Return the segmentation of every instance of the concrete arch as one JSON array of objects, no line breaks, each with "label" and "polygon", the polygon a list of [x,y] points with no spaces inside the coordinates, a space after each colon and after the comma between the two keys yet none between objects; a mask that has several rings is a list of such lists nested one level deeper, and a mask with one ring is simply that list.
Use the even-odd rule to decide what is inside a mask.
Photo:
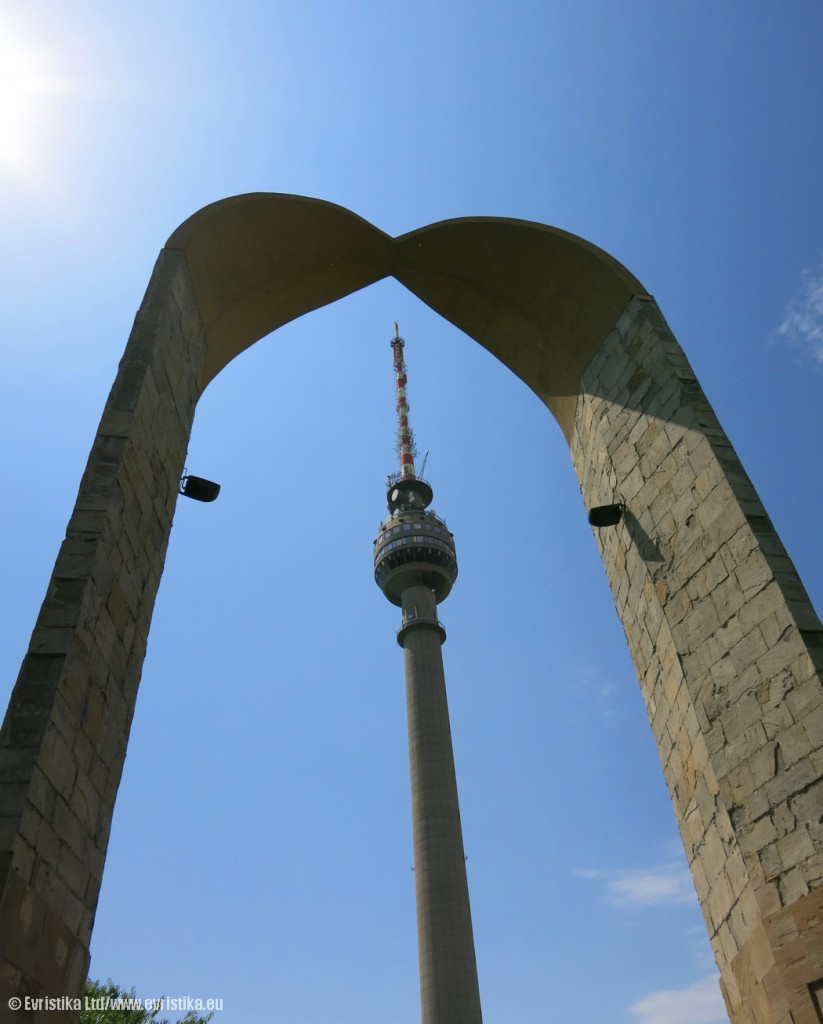
[{"label": "concrete arch", "polygon": [[361,218],[334,204],[298,196],[255,193],[222,200],[203,208],[178,227],[169,238],[163,252],[180,254],[185,261],[204,335],[205,353],[199,387],[204,388],[230,360],[255,342],[291,320],[391,275],[394,264],[394,246],[391,238]]},{"label": "concrete arch", "polygon": [[80,993],[88,965],[88,948],[117,789],[194,410],[205,385],[239,352],[291,319],[390,275],[500,358],[540,396],[565,431],[586,506],[625,500],[624,521],[596,536],[634,661],[734,1022],[812,1023],[821,1019],[816,993],[823,980],[823,828],[820,821],[823,757],[823,631],[796,573],[677,343],[652,299],[626,268],[588,242],[544,225],[494,218],[459,219],[422,228],[395,240],[341,207],[304,197],[252,194],[209,205],[179,227],[160,254],[101,420],[68,529],[0,735],[0,789],[5,826],[0,861],[0,997]]},{"label": "concrete arch", "polygon": [[391,275],[505,363],[547,404],[569,437],[580,378],[598,346],[634,294],[646,293],[635,277],[613,257],[576,235],[537,223],[494,217],[453,219],[424,227],[393,240],[361,218],[334,204],[302,197],[258,193],[217,201],[190,217],[167,240],[165,251],[184,255],[199,310],[206,343],[202,388],[238,353],[292,319]]}]

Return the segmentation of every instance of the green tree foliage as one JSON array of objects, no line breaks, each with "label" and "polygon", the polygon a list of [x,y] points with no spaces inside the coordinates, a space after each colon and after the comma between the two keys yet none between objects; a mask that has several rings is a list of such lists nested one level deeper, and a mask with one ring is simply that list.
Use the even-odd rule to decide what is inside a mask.
[{"label": "green tree foliage", "polygon": [[[109,979],[106,984],[90,979],[86,982],[85,999],[85,1008],[80,1011],[80,1024],[173,1024],[165,1018],[158,1017],[161,1007],[147,1007],[139,1005],[145,1001],[137,998],[134,987],[129,991],[120,988]],[[179,1020],[176,1024],[207,1024],[215,1014],[211,1013],[202,1017],[191,1011]]]}]

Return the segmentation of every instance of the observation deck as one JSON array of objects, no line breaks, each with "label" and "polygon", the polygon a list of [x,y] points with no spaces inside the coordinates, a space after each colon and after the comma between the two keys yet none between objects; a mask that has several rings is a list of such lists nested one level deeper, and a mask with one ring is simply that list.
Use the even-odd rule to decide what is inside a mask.
[{"label": "observation deck", "polygon": [[396,508],[382,525],[374,545],[375,579],[389,601],[400,607],[403,590],[413,586],[424,586],[432,590],[438,603],[447,597],[457,576],[458,571],[454,538],[443,520],[433,512],[424,509]]}]

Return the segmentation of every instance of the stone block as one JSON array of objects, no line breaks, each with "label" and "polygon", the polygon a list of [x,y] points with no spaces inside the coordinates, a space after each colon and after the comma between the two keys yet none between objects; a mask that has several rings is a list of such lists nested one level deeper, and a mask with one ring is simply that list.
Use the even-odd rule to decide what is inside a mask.
[{"label": "stone block", "polygon": [[60,734],[54,727],[47,731],[44,739],[39,760],[40,767],[53,786],[55,791],[67,799],[72,789],[76,775],[76,767],[72,753]]},{"label": "stone block", "polygon": [[807,787],[803,788],[788,800],[791,812],[794,816],[798,826],[805,826],[810,824],[819,825],[823,816],[823,778],[818,778]]},{"label": "stone block", "polygon": [[773,647],[776,643],[787,637],[792,640],[790,635],[795,628],[795,624],[786,604],[780,606],[760,623],[759,627],[769,648]]},{"label": "stone block", "polygon": [[43,860],[37,859],[32,874],[31,887],[33,894],[43,906],[44,913],[49,912],[53,914],[58,913],[63,903],[68,887],[59,870],[48,866]]},{"label": "stone block", "polygon": [[808,748],[812,751],[820,749],[823,745],[823,705],[818,705],[806,713],[800,720],[803,729],[808,739]]},{"label": "stone block", "polygon": [[802,872],[798,867],[794,867],[779,878],[777,883],[781,901],[785,907],[792,904],[808,894],[810,890]]},{"label": "stone block", "polygon": [[775,739],[785,765],[789,766],[800,760],[811,752],[808,735],[801,724],[795,724],[780,732]]},{"label": "stone block", "polygon": [[809,759],[805,758],[785,770],[781,771],[772,779],[766,783],[764,788],[773,806],[792,797],[799,795],[804,789],[817,781],[818,775]]},{"label": "stone block", "polygon": [[777,583],[770,582],[752,598],[746,602],[739,612],[739,620],[742,631],[747,634],[754,626],[758,626],[772,613],[778,608],[784,606],[784,598],[781,590]]},{"label": "stone block", "polygon": [[705,906],[708,911],[709,917],[716,930],[729,918],[729,908],[735,903],[732,890],[724,871],[720,870],[716,875],[712,883],[709,894],[705,901]]},{"label": "stone block", "polygon": [[764,678],[772,678],[790,667],[796,658],[798,647],[797,643],[789,642],[788,636],[764,650],[757,658],[756,663],[758,670]]},{"label": "stone block", "polygon": [[738,830],[738,840],[740,848],[744,855],[752,855],[757,854],[767,846],[777,841],[778,835],[776,828],[770,818],[764,816],[750,826]]},{"label": "stone block", "polygon": [[766,654],[768,649],[762,634],[758,628],[754,628],[740,641],[729,652],[739,672],[758,662]]},{"label": "stone block", "polygon": [[100,795],[91,783],[87,776],[82,773],[77,773],[75,784],[70,801],[70,807],[77,819],[90,835],[96,834],[100,807]]},{"label": "stone block", "polygon": [[58,796],[55,801],[53,814],[50,820],[52,826],[61,839],[62,843],[66,845],[77,858],[82,859],[86,834],[83,827],[74,815],[66,802]]},{"label": "stone block", "polygon": [[777,849],[784,869],[792,868],[814,855],[816,850],[806,828],[800,827],[793,832],[777,840]]},{"label": "stone block", "polygon": [[61,850],[57,869],[68,890],[76,896],[78,900],[85,901],[86,892],[89,882],[90,875],[82,860],[77,856],[65,845]]},{"label": "stone block", "polygon": [[[739,949],[730,928],[729,924],[724,921],[716,933],[716,940],[712,944],[717,956],[718,949],[720,954],[718,958],[721,962],[731,963],[738,954]],[[733,987],[733,991],[737,992],[737,987],[734,983],[733,975],[731,975]]]},{"label": "stone block", "polygon": [[749,767],[752,773],[755,789],[759,789],[774,777],[778,770],[776,745],[774,741],[770,741],[753,753],[748,760]]},{"label": "stone block", "polygon": [[794,725],[794,721],[788,709],[782,702],[777,705],[764,707],[762,722],[767,736],[771,739],[777,739]]},{"label": "stone block", "polygon": [[747,600],[759,593],[773,580],[773,574],[770,565],[760,551],[754,550],[745,561],[735,569],[735,574]]},{"label": "stone block", "polygon": [[39,827],[36,839],[37,854],[53,869],[56,868],[59,858],[61,847],[61,843],[60,838],[57,833],[48,822],[42,821]]},{"label": "stone block", "polygon": [[[736,850],[729,855],[726,865],[726,873],[731,887],[734,900],[739,901],[742,893],[746,890],[750,892],[748,875],[742,858],[739,852]],[[756,913],[752,913],[752,920],[756,920]]]}]

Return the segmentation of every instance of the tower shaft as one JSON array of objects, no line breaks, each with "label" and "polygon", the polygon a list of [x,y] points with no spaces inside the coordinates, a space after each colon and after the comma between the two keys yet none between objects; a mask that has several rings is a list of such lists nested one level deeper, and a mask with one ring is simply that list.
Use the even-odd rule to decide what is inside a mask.
[{"label": "tower shaft", "polygon": [[482,1020],[463,842],[441,646],[446,634],[437,617],[437,605],[449,595],[458,573],[454,538],[443,520],[428,508],[434,494],[428,484],[415,476],[413,436],[409,427],[403,340],[395,323],[395,335],[391,342],[396,382],[400,473],[389,477],[387,500],[390,517],[382,524],[374,546],[375,579],[390,602],[402,608],[402,623],[397,638],[404,651],[407,701],[422,1024],[481,1024]]},{"label": "tower shaft", "polygon": [[399,638],[404,650],[408,720],[422,1024],[481,1024],[482,1020],[463,842],[441,647],[444,633],[437,621],[437,606],[431,589],[415,585],[402,593],[403,623]]}]

